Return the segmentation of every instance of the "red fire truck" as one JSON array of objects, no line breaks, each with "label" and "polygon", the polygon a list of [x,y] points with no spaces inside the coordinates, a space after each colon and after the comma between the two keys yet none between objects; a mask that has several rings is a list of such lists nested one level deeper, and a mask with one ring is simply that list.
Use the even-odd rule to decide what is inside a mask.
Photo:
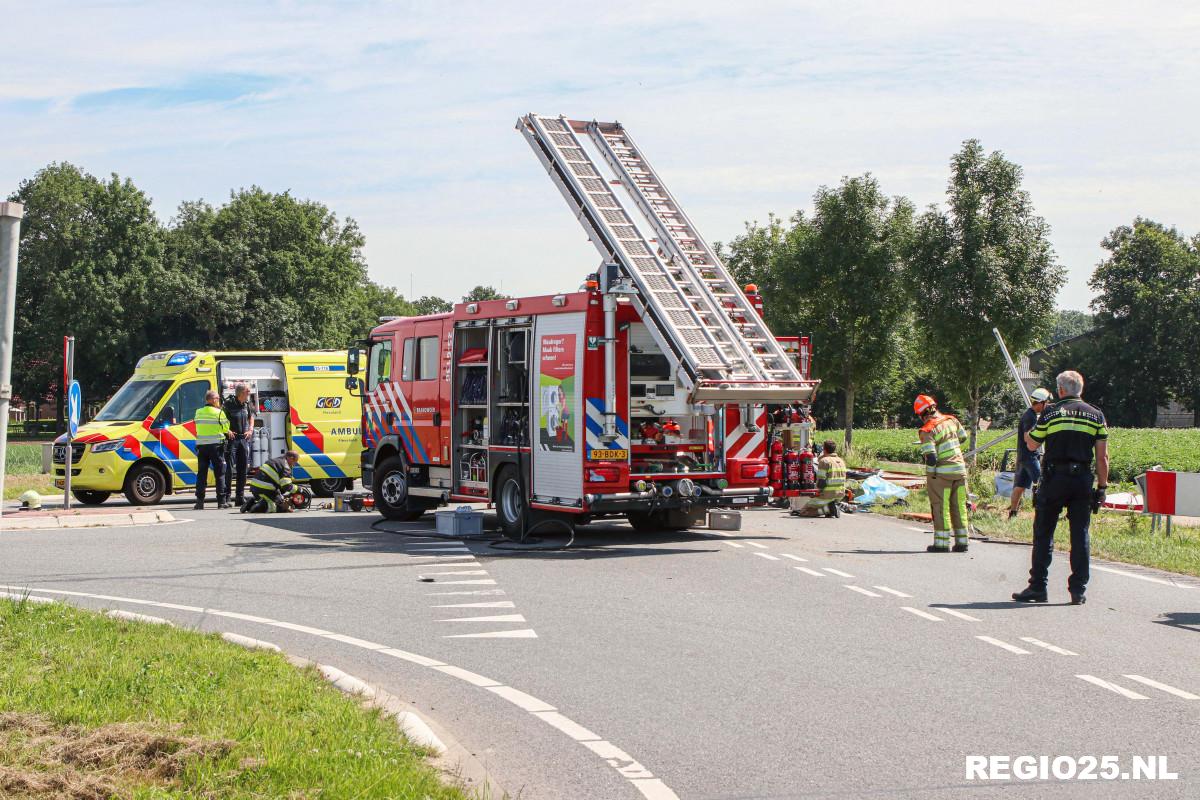
[{"label": "red fire truck", "polygon": [[[766,327],[755,304],[733,281],[621,125],[528,115],[517,124],[602,256],[602,263],[578,291],[543,296],[462,303],[448,313],[386,321],[370,333],[365,380],[350,379],[363,387],[363,483],[374,490],[376,509],[391,519],[413,519],[443,503],[493,502],[506,535],[521,535],[533,514],[552,513],[575,519],[623,515],[638,529],[681,529],[701,522],[709,508],[762,505],[772,497],[767,428],[781,419],[791,424],[819,385],[808,376],[807,340],[778,341]],[[353,349],[348,364],[352,377],[361,372],[360,350]]]}]

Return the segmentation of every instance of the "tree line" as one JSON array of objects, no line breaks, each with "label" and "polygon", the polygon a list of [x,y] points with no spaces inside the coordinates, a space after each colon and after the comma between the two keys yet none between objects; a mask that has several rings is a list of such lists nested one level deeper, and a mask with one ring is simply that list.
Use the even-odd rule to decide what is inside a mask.
[{"label": "tree line", "polygon": [[[14,393],[26,400],[51,399],[60,394],[62,335],[76,336],[75,375],[93,397],[105,397],[126,378],[142,354],[169,349],[235,350],[343,348],[366,335],[381,316],[424,314],[450,310],[451,302],[433,295],[409,301],[394,289],[370,280],[362,251],[366,239],[353,219],[341,219],[321,203],[254,187],[234,191],[225,204],[185,201],[166,225],[155,216],[150,198],[127,178],[100,179],[69,163],[55,163],[23,182],[10,198],[26,206],[21,228],[13,368]],[[477,286],[466,297],[476,299],[501,296],[493,287]]]}]

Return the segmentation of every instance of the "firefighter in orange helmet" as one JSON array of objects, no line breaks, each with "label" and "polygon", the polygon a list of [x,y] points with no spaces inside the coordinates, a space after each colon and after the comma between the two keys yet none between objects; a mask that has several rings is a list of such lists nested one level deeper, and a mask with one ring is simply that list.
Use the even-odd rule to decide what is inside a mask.
[{"label": "firefighter in orange helmet", "polygon": [[926,483],[933,519],[935,542],[926,549],[930,552],[950,552],[950,528],[947,518],[952,525],[954,539],[953,552],[967,552],[969,524],[967,511],[966,465],[961,446],[967,440],[967,433],[956,417],[938,412],[936,401],[932,397],[922,394],[915,399],[913,409],[923,422],[920,431],[921,453],[926,469]]}]

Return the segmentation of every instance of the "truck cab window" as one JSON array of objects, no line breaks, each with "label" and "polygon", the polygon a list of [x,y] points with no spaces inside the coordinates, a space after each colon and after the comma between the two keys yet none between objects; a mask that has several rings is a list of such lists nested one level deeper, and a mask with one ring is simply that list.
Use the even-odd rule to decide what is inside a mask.
[{"label": "truck cab window", "polygon": [[403,343],[403,354],[401,380],[407,382],[413,380],[414,354],[414,348],[415,340],[411,338],[406,338]]},{"label": "truck cab window", "polygon": [[373,391],[381,382],[390,380],[392,363],[392,339],[372,341],[368,364],[368,391]]},{"label": "truck cab window", "polygon": [[439,371],[439,337],[423,337],[419,339],[419,368],[416,380],[432,380],[437,379]]},{"label": "truck cab window", "polygon": [[195,380],[180,385],[169,398],[153,424],[153,428],[162,428],[174,425],[178,425],[193,421],[197,410],[205,404],[205,397],[211,386],[208,380]]}]

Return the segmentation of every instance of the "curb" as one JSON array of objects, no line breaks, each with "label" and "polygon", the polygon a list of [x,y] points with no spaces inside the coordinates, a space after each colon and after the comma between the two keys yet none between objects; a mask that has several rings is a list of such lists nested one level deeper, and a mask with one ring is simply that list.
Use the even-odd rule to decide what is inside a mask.
[{"label": "curb", "polygon": [[168,511],[150,511],[103,514],[55,514],[48,516],[22,518],[18,513],[0,518],[0,531],[23,530],[65,529],[139,525],[173,522],[177,519]]}]

